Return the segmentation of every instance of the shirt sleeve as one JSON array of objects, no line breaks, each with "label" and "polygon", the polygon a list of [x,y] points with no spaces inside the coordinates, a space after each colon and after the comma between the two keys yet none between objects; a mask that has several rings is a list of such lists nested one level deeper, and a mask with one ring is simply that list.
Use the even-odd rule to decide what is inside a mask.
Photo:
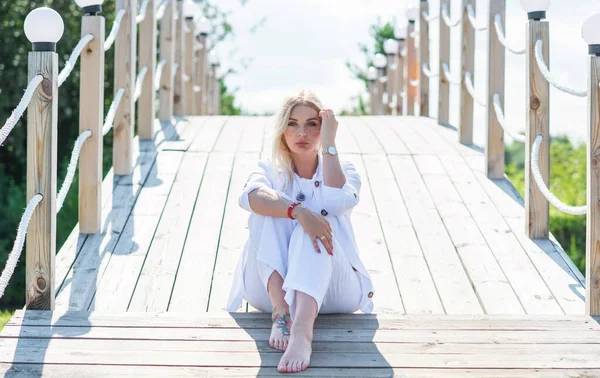
[{"label": "shirt sleeve", "polygon": [[260,160],[254,171],[250,174],[239,198],[238,201],[239,206],[249,212],[252,212],[249,202],[249,193],[262,187],[274,188],[271,174],[272,168],[270,162],[267,160]]},{"label": "shirt sleeve", "polygon": [[360,195],[361,181],[360,176],[357,172],[353,164],[348,162],[343,162],[341,167],[346,178],[346,183],[340,188],[331,187],[326,185],[322,185],[323,204],[329,215],[340,216],[352,210],[358,203],[360,199]]}]

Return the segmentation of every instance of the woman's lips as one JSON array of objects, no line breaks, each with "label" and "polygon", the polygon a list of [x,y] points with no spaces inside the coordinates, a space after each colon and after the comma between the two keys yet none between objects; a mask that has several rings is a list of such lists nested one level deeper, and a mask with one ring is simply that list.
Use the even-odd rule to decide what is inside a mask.
[{"label": "woman's lips", "polygon": [[303,147],[304,147],[308,145],[308,143],[304,142],[299,142],[295,144],[298,146]]}]

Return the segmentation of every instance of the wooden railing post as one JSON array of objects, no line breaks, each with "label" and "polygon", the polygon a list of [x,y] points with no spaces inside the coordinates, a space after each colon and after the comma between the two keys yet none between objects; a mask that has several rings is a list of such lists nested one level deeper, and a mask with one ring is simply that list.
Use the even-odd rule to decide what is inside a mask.
[{"label": "wooden railing post", "polygon": [[129,175],[133,169],[133,145],[135,113],[135,99],[136,63],[137,51],[136,44],[137,40],[136,36],[137,28],[136,20],[137,6],[137,1],[131,0],[117,0],[116,11],[123,9],[127,12],[121,22],[121,26],[115,41],[114,82],[114,90],[115,96],[120,88],[124,88],[124,95],[116,113],[113,131],[113,163],[115,175]]},{"label": "wooden railing post", "polygon": [[406,97],[407,101],[406,106],[406,115],[415,115],[415,101],[417,96],[418,88],[412,85],[418,78],[418,73],[417,69],[418,64],[418,60],[415,42],[415,19],[410,19],[407,30],[406,51],[407,51],[406,56],[405,75],[406,79]]},{"label": "wooden railing post", "polygon": [[156,8],[156,0],[149,0],[146,10],[145,18],[140,25],[139,48],[139,54],[140,56],[138,73],[143,67],[147,67],[147,72],[143,81],[142,92],[138,101],[138,134],[140,139],[145,140],[153,139],[154,129],[154,121],[156,114],[156,92],[154,86],[157,60],[156,56],[157,50],[157,33]]},{"label": "wooden railing post", "polygon": [[429,23],[425,16],[429,11],[428,0],[421,0],[420,4],[419,23],[419,54],[420,56],[418,69],[419,75],[419,100],[420,108],[419,115],[423,117],[430,117],[429,106],[429,78],[423,73],[423,65],[429,65],[430,56],[429,51]]},{"label": "wooden railing post", "polygon": [[438,70],[439,76],[438,99],[438,124],[443,125],[449,125],[449,99],[450,89],[449,82],[445,76],[443,68],[444,63],[450,65],[450,29],[446,24],[442,18],[442,8],[444,4],[449,7],[449,0],[440,0],[439,19],[439,63]]},{"label": "wooden railing post", "polygon": [[488,55],[486,72],[488,73],[488,94],[485,108],[487,124],[486,142],[485,146],[486,164],[485,168],[487,177],[494,179],[502,179],[504,176],[504,132],[497,118],[494,107],[494,95],[498,93],[501,108],[504,109],[505,89],[505,48],[501,43],[496,32],[495,27],[493,27],[496,14],[500,15],[501,21],[504,28],[505,22],[506,0],[496,0],[490,2],[489,21]]},{"label": "wooden railing post", "polygon": [[589,46],[590,57],[589,61],[588,104],[588,125],[587,191],[586,238],[586,285],[586,303],[585,315],[600,316],[600,251],[598,247],[600,243],[600,165],[598,157],[600,153],[600,48],[598,36],[598,27],[600,20],[600,11],[587,19],[582,28],[582,34]]},{"label": "wooden railing post", "polygon": [[471,25],[468,19],[467,5],[470,1],[475,11],[476,0],[461,0],[462,20],[462,32],[461,75],[462,81],[461,88],[460,103],[459,142],[463,144],[469,145],[473,143],[473,134],[474,100],[469,93],[465,84],[465,74],[470,71],[471,77],[474,85],[475,79],[474,71],[475,35],[476,31]]},{"label": "wooden railing post", "polygon": [[195,46],[194,42],[195,36],[195,25],[193,17],[186,16],[185,21],[186,28],[185,33],[185,75],[186,75],[184,84],[185,92],[184,98],[185,102],[185,115],[191,115],[195,114],[195,105],[194,78],[194,66]]},{"label": "wooden railing post", "polygon": [[542,194],[535,182],[531,168],[531,149],[536,137],[541,134],[543,138],[539,153],[539,168],[543,180],[550,188],[549,177],[550,162],[549,155],[549,84],[544,77],[537,64],[535,57],[535,45],[537,40],[542,40],[543,44],[542,54],[545,61],[549,63],[549,22],[538,20],[529,20],[527,24],[526,41],[527,45],[526,58],[527,75],[526,82],[526,98],[528,102],[526,120],[525,165],[525,224],[526,234],[532,239],[547,238],[549,234],[549,202]]},{"label": "wooden railing post", "polygon": [[214,79],[213,88],[213,99],[214,105],[213,107],[214,111],[214,115],[220,115],[221,111],[220,107],[221,103],[220,99],[221,91],[220,84],[217,72],[219,67],[220,67],[220,63],[217,62],[216,64],[213,64],[213,81]]},{"label": "wooden railing post", "polygon": [[98,15],[84,15],[82,19],[81,36],[92,34],[93,38],[82,52],[80,59],[80,96],[79,129],[80,133],[90,129],[92,133],[83,145],[80,153],[79,164],[79,232],[87,234],[99,233],[101,229],[101,201],[102,195],[101,191],[103,175],[103,138],[102,131],[104,116],[104,69],[105,53],[104,49],[105,31],[105,18]]},{"label": "wooden railing post", "polygon": [[398,49],[397,47],[398,43],[396,39],[389,39],[384,42],[384,51],[386,56],[387,62],[386,61],[387,66],[386,83],[385,89],[387,100],[385,104],[384,110],[384,114],[389,115],[397,113],[394,108],[395,106],[395,100],[396,100],[394,95],[396,91],[395,86],[396,82],[395,78],[397,74],[397,67],[395,59],[394,59]]},{"label": "wooden railing post", "polygon": [[185,103],[184,82],[185,60],[184,27],[183,0],[177,0],[176,9],[175,57],[175,62],[178,68],[174,75],[174,116],[182,116],[186,113],[184,109]]},{"label": "wooden railing post", "polygon": [[[38,75],[43,75],[43,80],[34,93],[27,110],[27,202],[40,193],[43,198],[33,213],[29,225],[26,241],[26,308],[30,310],[54,310],[55,298],[54,266],[56,247],[57,144],[58,98],[58,57],[55,51],[56,43],[62,35],[62,31],[45,29],[45,25],[33,25],[35,19],[52,19],[51,25],[56,26],[63,21],[58,13],[48,8],[38,8],[30,13],[25,21],[25,30],[44,30],[27,36],[33,43],[33,51],[28,53],[28,82]],[[38,14],[29,18],[34,12]]]},{"label": "wooden railing post", "polygon": [[196,84],[200,89],[200,91],[196,93],[195,99],[196,105],[196,115],[205,115],[204,103],[204,99],[206,96],[205,78],[206,76],[206,53],[207,49],[206,46],[207,34],[201,32],[199,36],[199,47],[197,55],[196,70]]},{"label": "wooden railing post", "polygon": [[171,122],[173,114],[174,96],[174,81],[173,72],[175,57],[175,6],[176,8],[175,0],[169,0],[163,17],[160,24],[160,58],[166,61],[161,77],[159,101],[159,120]]},{"label": "wooden railing post", "polygon": [[404,66],[405,60],[403,55],[402,55],[405,48],[405,38],[406,30],[404,27],[401,38],[397,36],[398,40],[398,51],[396,56],[397,74],[395,79],[396,83],[395,85],[397,97],[397,115],[403,116],[404,112],[404,101],[406,94],[406,81],[404,77]]},{"label": "wooden railing post", "polygon": [[384,69],[382,68],[378,68],[377,71],[376,89],[376,93],[375,93],[377,101],[376,102],[377,106],[376,107],[376,111],[375,115],[383,115],[384,106],[383,102],[384,84]]}]

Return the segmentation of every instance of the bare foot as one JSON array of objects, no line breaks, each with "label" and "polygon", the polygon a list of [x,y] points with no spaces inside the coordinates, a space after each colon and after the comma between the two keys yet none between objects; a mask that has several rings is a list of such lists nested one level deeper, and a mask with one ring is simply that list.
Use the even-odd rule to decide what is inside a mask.
[{"label": "bare foot", "polygon": [[311,342],[312,344],[312,330],[305,326],[302,326],[295,323],[290,337],[289,346],[283,355],[278,365],[278,371],[282,373],[287,372],[287,373],[298,372],[305,370],[308,368],[312,351]]},{"label": "bare foot", "polygon": [[292,321],[289,312],[282,314],[273,314],[272,316],[273,322],[272,329],[269,341],[269,345],[273,348],[278,350],[285,351],[288,345],[290,337],[290,332],[292,325]]}]

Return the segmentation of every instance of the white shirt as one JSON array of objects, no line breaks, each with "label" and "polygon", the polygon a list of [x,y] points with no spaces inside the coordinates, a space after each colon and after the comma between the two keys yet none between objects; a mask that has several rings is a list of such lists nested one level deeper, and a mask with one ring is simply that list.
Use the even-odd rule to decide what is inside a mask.
[{"label": "white shirt", "polygon": [[[322,155],[319,153],[317,170],[311,179],[303,179],[296,175],[293,185],[287,185],[287,191],[283,190],[283,183],[288,181],[287,175],[281,169],[278,173],[279,180],[275,180],[273,167],[269,159],[260,160],[256,169],[249,177],[238,200],[239,206],[251,213],[247,224],[251,231],[256,221],[256,215],[250,208],[248,194],[259,187],[267,187],[278,191],[281,196],[294,202],[301,189],[306,198],[303,203],[308,209],[318,212],[327,217],[330,222],[337,219],[338,223],[336,238],[337,242],[335,249],[342,248],[346,257],[351,264],[360,274],[363,297],[360,303],[360,309],[365,313],[370,313],[373,309],[372,297],[374,292],[371,279],[360,258],[350,218],[351,212],[360,200],[361,179],[354,166],[349,162],[341,162],[341,166],[347,182],[340,188],[330,187],[323,184]],[[253,248],[249,238],[239,259],[234,276],[228,303],[227,311],[234,312],[240,307],[244,292],[243,280],[247,257],[249,248]],[[287,268],[275,266],[279,271],[286,272]],[[273,256],[272,261],[280,261],[279,256]],[[261,239],[261,242],[268,242]]]}]

